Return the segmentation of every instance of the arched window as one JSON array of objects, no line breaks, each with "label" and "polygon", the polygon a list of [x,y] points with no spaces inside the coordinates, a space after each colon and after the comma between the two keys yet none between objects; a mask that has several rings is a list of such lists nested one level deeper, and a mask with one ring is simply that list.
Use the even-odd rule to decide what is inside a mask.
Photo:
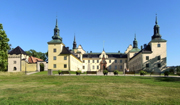
[{"label": "arched window", "polygon": [[14,67],[13,70],[16,71],[17,69],[18,68]]}]

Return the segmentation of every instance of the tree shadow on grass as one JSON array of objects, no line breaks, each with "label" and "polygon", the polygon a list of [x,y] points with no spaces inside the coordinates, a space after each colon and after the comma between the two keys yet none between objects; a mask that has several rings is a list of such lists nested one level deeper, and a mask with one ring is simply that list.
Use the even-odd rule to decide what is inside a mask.
[{"label": "tree shadow on grass", "polygon": [[154,79],[158,81],[171,82],[179,82],[180,84],[180,78],[174,77],[154,77]]}]

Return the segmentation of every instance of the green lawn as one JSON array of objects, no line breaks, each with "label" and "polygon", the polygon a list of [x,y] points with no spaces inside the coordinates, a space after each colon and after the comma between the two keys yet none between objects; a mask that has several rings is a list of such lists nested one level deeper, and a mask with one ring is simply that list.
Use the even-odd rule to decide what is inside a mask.
[{"label": "green lawn", "polygon": [[176,104],[176,105],[180,104],[179,96],[180,90],[180,78],[154,77],[132,76],[56,76],[38,75],[39,74],[33,75],[24,75],[24,73],[8,74],[0,72],[0,105],[22,105],[26,104],[35,105],[81,105],[111,105],[125,105],[123,104],[131,105],[145,105],[150,105],[154,104],[161,105],[167,104],[172,105]]}]

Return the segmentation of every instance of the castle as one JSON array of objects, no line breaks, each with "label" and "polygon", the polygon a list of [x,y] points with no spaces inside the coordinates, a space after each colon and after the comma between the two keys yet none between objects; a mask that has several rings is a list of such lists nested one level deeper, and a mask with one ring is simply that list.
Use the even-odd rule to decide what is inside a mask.
[{"label": "castle", "polygon": [[8,71],[40,71],[39,66],[40,63],[42,63],[46,66],[44,70],[50,69],[55,70],[63,70],[74,71],[81,70],[82,72],[87,71],[102,71],[106,69],[109,71],[119,70],[120,71],[128,70],[132,71],[147,70],[145,71],[161,72],[165,70],[166,68],[166,60],[167,56],[166,52],[166,43],[167,41],[161,38],[161,36],[159,32],[159,27],[157,19],[157,15],[156,18],[154,28],[154,33],[150,42],[139,49],[138,46],[138,42],[136,39],[136,35],[133,42],[133,46],[129,45],[125,52],[123,53],[118,52],[110,53],[103,51],[99,53],[93,53],[92,50],[89,54],[88,52],[87,54],[80,44],[77,48],[77,44],[74,35],[73,48],[71,49],[68,48],[70,47],[66,47],[61,37],[60,36],[60,31],[58,27],[58,23],[56,18],[56,24],[54,30],[54,35],[52,36],[52,40],[48,42],[48,63],[45,62],[41,60],[37,60],[35,63],[30,62],[29,57],[21,48],[14,48],[18,51],[14,51],[12,50],[8,55]]}]

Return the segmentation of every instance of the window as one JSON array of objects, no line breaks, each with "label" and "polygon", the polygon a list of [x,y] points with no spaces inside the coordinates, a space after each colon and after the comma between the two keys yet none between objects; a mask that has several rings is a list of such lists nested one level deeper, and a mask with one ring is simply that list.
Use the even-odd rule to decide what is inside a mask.
[{"label": "window", "polygon": [[64,56],[64,60],[67,60],[67,56]]},{"label": "window", "polygon": [[158,60],[161,60],[161,56],[158,56]]},{"label": "window", "polygon": [[149,56],[146,56],[146,60],[149,60]]},{"label": "window", "polygon": [[122,65],[121,64],[120,69],[122,69]]},{"label": "window", "polygon": [[120,60],[120,63],[122,63],[122,60]]},{"label": "window", "polygon": [[117,63],[117,60],[115,60],[115,63]]},{"label": "window", "polygon": [[111,66],[109,66],[109,69],[111,69]]},{"label": "window", "polygon": [[99,60],[97,60],[97,63],[99,63]]},{"label": "window", "polygon": [[56,56],[55,57],[54,55],[53,60],[56,60]]},{"label": "window", "polygon": [[161,64],[159,62],[157,66],[158,66],[159,69],[161,66]]},{"label": "window", "polygon": [[18,68],[14,67],[13,70],[16,71],[17,69]]},{"label": "window", "polygon": [[94,64],[94,59],[93,62]]},{"label": "window", "polygon": [[67,68],[67,64],[64,64],[64,68]]},{"label": "window", "polygon": [[97,69],[99,69],[99,66],[97,66]]},{"label": "window", "polygon": [[117,66],[115,66],[115,69],[117,69]]},{"label": "window", "polygon": [[83,66],[83,69],[85,69],[85,66]]},{"label": "window", "polygon": [[149,66],[149,64],[146,64],[147,69]]},{"label": "window", "polygon": [[111,63],[111,60],[109,60],[109,63]]},{"label": "window", "polygon": [[88,63],[90,63],[90,60],[88,60]]},{"label": "window", "polygon": [[83,63],[85,63],[85,60],[83,60]]},{"label": "window", "polygon": [[127,63],[127,60],[124,61]]},{"label": "window", "polygon": [[105,60],[103,60],[103,63],[105,63]]},{"label": "window", "polygon": [[157,44],[157,47],[161,47],[161,44]]},{"label": "window", "polygon": [[16,64],[16,61],[14,61],[14,64]]},{"label": "window", "polygon": [[94,65],[93,68],[94,70]]},{"label": "window", "polygon": [[56,49],[52,50],[55,52],[56,52]]},{"label": "window", "polygon": [[56,68],[56,64],[54,64],[53,67]]}]

